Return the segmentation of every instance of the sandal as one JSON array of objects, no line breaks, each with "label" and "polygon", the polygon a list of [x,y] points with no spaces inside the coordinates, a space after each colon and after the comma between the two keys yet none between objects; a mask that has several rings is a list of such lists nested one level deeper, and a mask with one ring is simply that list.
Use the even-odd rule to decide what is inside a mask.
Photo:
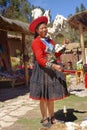
[{"label": "sandal", "polygon": [[[42,118],[41,123],[44,123],[42,124],[45,128],[46,127],[50,128],[51,127],[51,123],[49,122],[49,118],[45,118],[47,119],[43,119]],[[45,122],[46,121],[48,122]]]},{"label": "sandal", "polygon": [[49,123],[49,117],[45,118],[47,119],[43,119],[39,122],[42,123],[44,123],[44,121],[48,120]]}]

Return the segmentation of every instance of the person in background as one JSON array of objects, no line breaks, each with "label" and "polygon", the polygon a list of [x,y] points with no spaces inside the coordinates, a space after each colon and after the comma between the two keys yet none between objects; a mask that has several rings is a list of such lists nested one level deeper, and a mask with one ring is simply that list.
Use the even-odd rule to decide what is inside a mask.
[{"label": "person in background", "polygon": [[72,70],[73,68],[71,60],[70,62],[69,60],[67,64],[69,65],[67,65],[69,70]]},{"label": "person in background", "polygon": [[[35,59],[33,71],[32,70],[32,75],[30,79],[30,95],[29,97],[35,100],[40,100],[40,110],[42,115],[42,119],[41,121],[43,125],[44,126],[48,127],[51,125],[49,124],[54,124],[58,122],[54,115],[54,102],[55,100],[59,100],[64,98],[68,96],[69,94],[67,90],[67,87],[65,77],[62,71],[62,69],[61,65],[58,65],[56,59],[57,61],[57,57],[58,57],[62,54],[58,52],[55,52],[55,44],[53,40],[46,36],[48,31],[47,26],[48,20],[46,16],[41,16],[31,22],[29,26],[29,31],[32,33],[34,33],[34,40],[32,41],[32,45],[31,45]],[[65,44],[69,43],[69,39],[65,40]]]}]

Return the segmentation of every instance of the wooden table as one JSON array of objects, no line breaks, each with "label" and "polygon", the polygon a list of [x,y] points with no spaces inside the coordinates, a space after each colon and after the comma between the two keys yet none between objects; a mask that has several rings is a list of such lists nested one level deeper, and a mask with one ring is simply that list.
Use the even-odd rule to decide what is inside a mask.
[{"label": "wooden table", "polygon": [[2,78],[1,77],[0,82],[10,82],[11,86],[14,87],[15,85],[15,81],[17,80],[14,79],[6,78]]}]

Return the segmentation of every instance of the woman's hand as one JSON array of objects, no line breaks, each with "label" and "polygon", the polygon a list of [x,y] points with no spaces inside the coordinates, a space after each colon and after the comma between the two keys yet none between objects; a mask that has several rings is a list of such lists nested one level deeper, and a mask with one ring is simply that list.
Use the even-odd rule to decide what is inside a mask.
[{"label": "woman's hand", "polygon": [[55,64],[52,64],[52,69],[57,70],[57,71],[62,72],[63,68],[59,65]]}]

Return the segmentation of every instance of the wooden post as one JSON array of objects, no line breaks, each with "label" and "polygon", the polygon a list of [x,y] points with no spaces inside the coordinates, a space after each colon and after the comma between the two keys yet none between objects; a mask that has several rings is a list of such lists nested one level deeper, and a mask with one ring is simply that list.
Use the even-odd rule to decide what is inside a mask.
[{"label": "wooden post", "polygon": [[86,62],[85,53],[84,40],[83,36],[84,37],[83,35],[83,31],[82,24],[80,22],[79,25],[80,38],[81,45],[82,55],[83,64],[87,63]]},{"label": "wooden post", "polygon": [[28,81],[29,77],[28,79],[28,73],[27,62],[25,60],[26,53],[25,44],[25,34],[22,34],[22,43],[23,55],[24,66],[25,72],[25,78],[26,86],[28,86]]}]

